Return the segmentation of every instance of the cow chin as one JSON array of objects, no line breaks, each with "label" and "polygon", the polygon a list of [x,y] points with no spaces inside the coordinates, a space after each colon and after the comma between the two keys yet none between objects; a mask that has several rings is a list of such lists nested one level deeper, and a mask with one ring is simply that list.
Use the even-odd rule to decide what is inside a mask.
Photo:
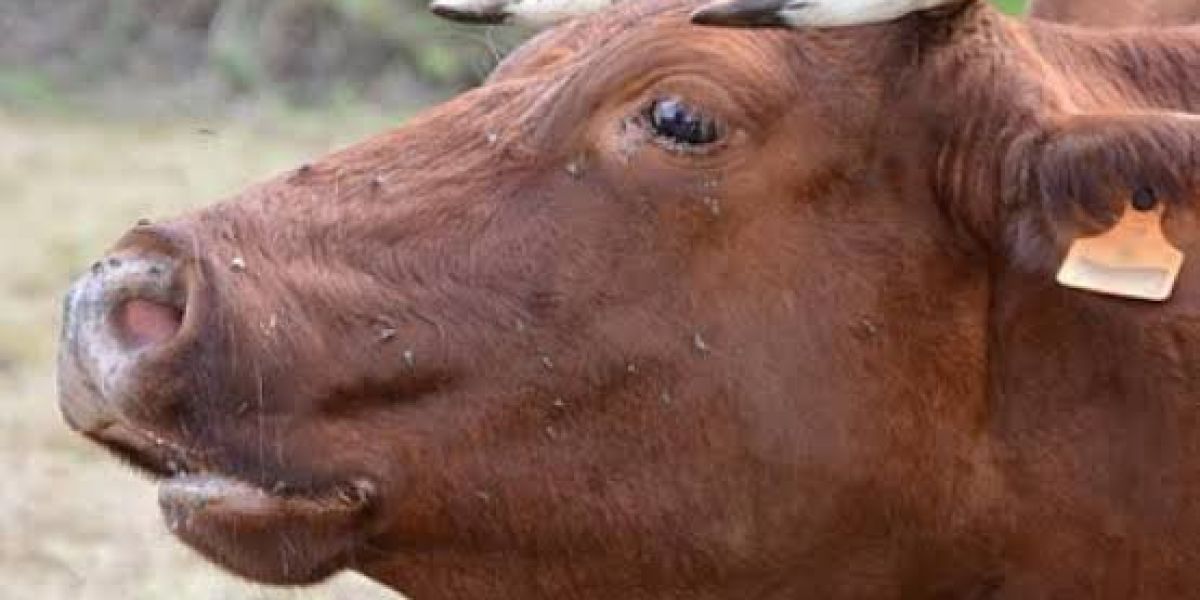
[{"label": "cow chin", "polygon": [[220,474],[181,475],[164,480],[159,486],[159,502],[168,526],[177,537],[215,562],[242,576],[265,583],[282,584],[304,584],[316,582],[348,566],[357,547],[361,544],[364,518],[369,511],[370,486],[363,482],[341,484],[302,493],[268,490]]},{"label": "cow chin", "polygon": [[212,561],[241,576],[264,583],[290,585],[314,583],[353,565],[357,550],[366,540],[377,495],[373,484],[364,479],[327,480],[302,486],[288,481],[314,480],[310,477],[287,477],[269,473],[249,477],[229,475],[213,465],[208,455],[192,451],[167,438],[123,421],[114,421],[101,428],[84,434],[158,482],[160,507],[168,528],[182,541]]}]

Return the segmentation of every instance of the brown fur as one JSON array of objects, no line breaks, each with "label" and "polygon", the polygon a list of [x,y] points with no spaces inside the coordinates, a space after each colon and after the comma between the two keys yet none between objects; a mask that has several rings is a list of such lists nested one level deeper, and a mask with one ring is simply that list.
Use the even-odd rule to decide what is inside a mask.
[{"label": "brown fur", "polygon": [[1064,23],[1109,27],[1123,27],[1190,24],[1200,20],[1200,3],[1196,0],[1033,0],[1030,6],[1030,15],[1042,19]]},{"label": "brown fur", "polygon": [[[1052,274],[1072,237],[1104,227],[1135,188],[1151,186],[1168,202],[1167,233],[1190,256],[1200,256],[1193,176],[1199,128],[1185,113],[1200,110],[1200,90],[1185,74],[1200,67],[1200,31],[1095,33],[1043,23],[1019,23],[982,6],[879,26],[830,31],[748,32],[689,27],[686,5],[653,2],[627,6],[547,32],[511,59],[489,83],[405,125],[199,213],[132,233],[114,252],[121,255],[166,251],[184,261],[191,294],[182,331],[121,379],[131,392],[117,398],[96,393],[76,364],[82,349],[64,345],[64,403],[70,419],[83,406],[202,454],[212,468],[269,489],[277,482],[305,489],[355,479],[372,481],[372,513],[335,553],[317,553],[317,540],[299,537],[275,554],[220,550],[240,539],[223,530],[190,532],[183,538],[234,571],[269,581],[306,582],[343,568],[355,568],[420,600],[459,598],[565,599],[924,598],[939,599],[1190,598],[1200,586],[1200,382],[1192,372],[1200,355],[1200,266],[1188,262],[1175,299],[1163,306],[1111,299],[1057,287]],[[675,153],[655,142],[637,116],[651,99],[679,94],[725,123],[726,142],[707,156]]]}]

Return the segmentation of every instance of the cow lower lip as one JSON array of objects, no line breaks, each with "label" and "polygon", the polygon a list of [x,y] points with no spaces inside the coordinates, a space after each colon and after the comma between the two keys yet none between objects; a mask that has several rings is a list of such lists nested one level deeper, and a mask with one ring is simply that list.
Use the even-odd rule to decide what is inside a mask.
[{"label": "cow lower lip", "polygon": [[344,504],[363,503],[368,495],[369,486],[365,483],[333,484],[318,488],[304,488],[277,481],[267,489],[231,475],[222,474],[198,454],[190,451],[178,444],[150,432],[115,422],[99,432],[87,435],[128,463],[164,486],[205,482],[227,482],[223,488],[207,487],[205,494],[220,489],[239,491],[252,488],[262,494],[291,500],[320,498],[326,496],[337,499]]},{"label": "cow lower lip", "polygon": [[223,513],[227,518],[274,519],[299,517],[310,518],[336,517],[361,512],[369,502],[370,487],[362,482],[334,485],[320,489],[299,491],[285,486],[270,490],[229,476],[208,472],[181,474],[161,480],[159,486],[159,502],[174,531],[181,526],[179,519],[193,519],[207,514]]},{"label": "cow lower lip", "polygon": [[119,421],[113,421],[102,427],[85,435],[140,471],[155,479],[162,479],[205,470],[207,465],[200,456],[160,436],[126,424]]},{"label": "cow lower lip", "polygon": [[300,487],[277,481],[268,487],[219,472],[200,456],[165,438],[138,428],[115,422],[99,432],[89,433],[90,437],[158,482],[158,499],[169,524],[176,524],[200,516],[211,516],[220,513],[226,521],[238,518],[261,523],[291,519],[310,523],[325,520],[335,520],[365,512],[372,496],[372,486],[365,481],[338,482],[334,484]]},{"label": "cow lower lip", "polygon": [[313,583],[345,567],[365,539],[373,489],[364,482],[337,484],[301,493],[284,490],[270,490],[223,475],[205,473],[182,475],[163,480],[159,487],[159,504],[168,526],[177,537],[214,561],[239,574],[262,582],[291,585]]}]

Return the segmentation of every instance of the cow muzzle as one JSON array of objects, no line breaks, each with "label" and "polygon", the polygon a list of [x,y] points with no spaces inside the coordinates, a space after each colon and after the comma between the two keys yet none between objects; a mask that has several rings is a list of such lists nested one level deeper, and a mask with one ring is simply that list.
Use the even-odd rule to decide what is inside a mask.
[{"label": "cow muzzle", "polygon": [[70,425],[84,433],[95,433],[129,417],[153,408],[141,387],[155,379],[150,368],[179,349],[192,307],[191,261],[174,234],[165,229],[139,227],[125,237],[107,257],[97,262],[72,286],[65,300],[59,358],[59,398],[64,417]]},{"label": "cow muzzle", "polygon": [[217,283],[194,240],[169,228],[138,227],[75,283],[66,298],[59,358],[59,402],[66,421],[72,427],[159,481],[159,503],[170,530],[180,539],[231,571],[261,582],[295,585],[314,582],[345,566],[367,532],[375,494],[373,484],[360,477],[298,477],[293,480],[261,463],[252,467],[229,458],[221,446],[194,434],[199,428],[188,427],[188,402],[196,397],[198,381],[212,382],[202,369],[206,343],[214,343],[212,337],[201,337]]}]

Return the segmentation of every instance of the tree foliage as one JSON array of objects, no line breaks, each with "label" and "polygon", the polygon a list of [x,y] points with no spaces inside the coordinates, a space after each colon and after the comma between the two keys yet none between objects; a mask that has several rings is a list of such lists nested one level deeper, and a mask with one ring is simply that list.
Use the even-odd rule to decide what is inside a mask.
[{"label": "tree foliage", "polygon": [[[136,97],[129,91],[174,95],[174,106],[184,109],[228,104],[231,99],[273,97],[298,105],[321,105],[347,98],[391,105],[424,101],[478,82],[524,34],[507,28],[470,28],[446,23],[427,13],[427,0],[0,0],[0,102],[5,101],[5,92],[28,95],[28,91],[91,92],[123,104]],[[1006,10],[1020,11],[1026,0],[994,0]]]}]

